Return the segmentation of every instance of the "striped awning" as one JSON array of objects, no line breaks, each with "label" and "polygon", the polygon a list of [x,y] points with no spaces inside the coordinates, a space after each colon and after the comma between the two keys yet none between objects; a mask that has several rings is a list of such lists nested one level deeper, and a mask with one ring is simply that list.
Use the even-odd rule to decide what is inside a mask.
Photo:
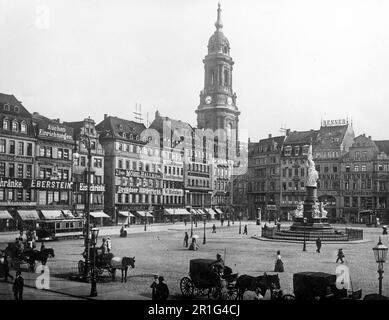
[{"label": "striped awning", "polygon": [[215,206],[214,210],[219,214],[223,214],[223,212],[220,208],[216,208]]},{"label": "striped awning", "polygon": [[206,215],[206,214],[203,210],[199,208],[199,209],[196,210],[202,215]]},{"label": "striped awning", "polygon": [[33,220],[39,220],[40,218],[36,210],[17,210],[17,212],[22,221]]},{"label": "striped awning", "polygon": [[138,214],[139,215],[142,217],[152,217],[154,216],[150,213],[146,211],[136,211]]},{"label": "striped awning", "polygon": [[70,210],[62,210],[62,212],[64,215],[65,216],[69,218],[74,218],[74,216]]},{"label": "striped awning", "polygon": [[62,212],[59,210],[41,210],[42,214],[43,215],[45,219],[49,220],[54,219],[62,219],[63,217]]},{"label": "striped awning", "polygon": [[4,210],[0,210],[0,219],[13,219],[13,218],[8,211]]},{"label": "striped awning", "polygon": [[216,212],[211,208],[206,208],[205,210],[207,211],[209,215],[211,215],[212,218],[218,213]]},{"label": "striped awning", "polygon": [[121,215],[127,217],[135,217],[133,214],[127,211],[118,211],[119,215]]},{"label": "striped awning", "polygon": [[90,215],[94,218],[110,218],[110,216],[105,213],[101,211],[98,211],[94,212],[90,212]]},{"label": "striped awning", "polygon": [[177,215],[178,213],[178,209],[164,209],[164,215]]}]

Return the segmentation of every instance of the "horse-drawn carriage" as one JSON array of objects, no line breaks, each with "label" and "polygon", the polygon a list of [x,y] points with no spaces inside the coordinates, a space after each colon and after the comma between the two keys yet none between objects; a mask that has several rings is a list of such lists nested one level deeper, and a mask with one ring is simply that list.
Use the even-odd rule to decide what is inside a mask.
[{"label": "horse-drawn carriage", "polygon": [[229,300],[236,299],[237,295],[237,291],[235,285],[237,278],[237,274],[232,274],[231,268],[225,266],[222,273],[217,272],[216,264],[217,266],[218,261],[211,259],[191,259],[190,264],[189,277],[182,277],[180,284],[181,294],[186,298],[192,298],[195,296],[203,296],[208,295],[208,298]]},{"label": "horse-drawn carriage", "polygon": [[22,265],[28,265],[29,269],[33,271],[35,267],[36,261],[40,261],[44,266],[49,258],[55,257],[54,250],[50,248],[43,249],[42,251],[31,248],[26,245],[22,251],[19,246],[15,243],[10,242],[5,249],[3,255],[9,257],[10,267],[16,269],[20,269]]},{"label": "horse-drawn carriage", "polygon": [[360,289],[356,291],[349,295],[346,289],[337,289],[336,282],[337,276],[335,275],[322,272],[301,272],[293,274],[293,286],[295,298],[297,300],[314,300],[331,299],[329,300],[338,299],[360,299],[362,294],[362,290]]},{"label": "horse-drawn carriage", "polygon": [[[101,278],[106,270],[110,278],[111,276],[114,281],[115,277],[117,268],[122,271],[122,282],[127,282],[127,272],[129,266],[135,269],[135,257],[116,257],[111,253],[107,253],[103,254],[102,248],[90,248],[89,258],[91,262],[95,262],[94,263],[97,279]],[[84,276],[85,270],[85,261],[83,260],[79,260],[78,265],[79,276]],[[86,276],[91,276],[91,268],[88,268],[88,275]],[[86,251],[83,254],[84,259],[86,258]]]}]

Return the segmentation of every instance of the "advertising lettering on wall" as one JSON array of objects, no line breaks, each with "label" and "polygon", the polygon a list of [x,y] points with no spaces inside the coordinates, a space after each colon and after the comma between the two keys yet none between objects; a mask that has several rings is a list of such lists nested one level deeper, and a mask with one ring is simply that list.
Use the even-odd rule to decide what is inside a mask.
[{"label": "advertising lettering on wall", "polygon": [[133,170],[119,169],[115,169],[115,176],[126,177],[131,177],[150,178],[154,178],[161,179],[162,177],[162,173],[148,172]]},{"label": "advertising lettering on wall", "polygon": [[[105,185],[101,185],[91,184],[89,190],[90,188],[90,192],[105,192]],[[84,191],[86,192],[88,189],[88,185],[85,183],[80,183],[76,185],[76,189],[81,192]]]},{"label": "advertising lettering on wall", "polygon": [[22,189],[27,186],[26,182],[25,180],[13,179],[6,179],[0,178],[0,187],[3,188],[11,188]]},{"label": "advertising lettering on wall", "polygon": [[73,140],[73,139],[72,135],[67,132],[67,128],[58,125],[48,124],[47,127],[39,129],[39,135],[42,136],[60,139],[63,140]]},{"label": "advertising lettering on wall", "polygon": [[33,157],[22,156],[10,155],[0,155],[0,161],[11,161],[27,163],[33,163]]},{"label": "advertising lettering on wall", "polygon": [[57,181],[49,180],[43,180],[33,179],[30,181],[30,185],[29,187],[33,189],[37,189],[56,190],[72,190],[73,186],[73,182],[56,180]]},{"label": "advertising lettering on wall", "polygon": [[140,194],[157,195],[161,195],[161,189],[142,188],[143,187],[137,188],[131,187],[127,187],[117,186],[117,193],[122,194],[136,193]]},{"label": "advertising lettering on wall", "polygon": [[323,120],[322,122],[322,126],[324,127],[331,126],[335,126],[344,125],[348,124],[348,121],[345,119],[339,119],[337,120]]},{"label": "advertising lettering on wall", "polygon": [[181,189],[163,189],[163,195],[175,195],[182,196],[183,194],[183,190]]}]

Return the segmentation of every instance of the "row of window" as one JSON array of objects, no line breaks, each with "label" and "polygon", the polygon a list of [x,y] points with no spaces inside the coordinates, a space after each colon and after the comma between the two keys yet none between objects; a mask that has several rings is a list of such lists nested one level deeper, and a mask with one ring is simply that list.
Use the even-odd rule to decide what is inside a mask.
[{"label": "row of window", "polygon": [[161,196],[157,195],[134,194],[133,194],[116,194],[117,202],[118,203],[122,203],[129,204],[127,203],[146,204],[161,204]]},{"label": "row of window", "polygon": [[214,189],[217,190],[221,190],[225,191],[229,185],[229,183],[224,181],[214,181]]},{"label": "row of window", "polygon": [[351,172],[351,168],[354,168],[353,169],[354,172],[360,172],[358,171],[366,172],[367,170],[367,166],[365,165],[355,165],[352,167],[349,165],[346,165],[345,168],[345,172]]},{"label": "row of window", "polygon": [[39,152],[39,156],[42,157],[59,159],[68,160],[70,160],[70,150],[65,148],[55,148],[48,146],[40,146]]},{"label": "row of window", "polygon": [[37,203],[40,205],[68,205],[70,204],[69,197],[69,191],[38,191],[37,198]]},{"label": "row of window", "polygon": [[33,201],[32,196],[32,191],[28,189],[26,190],[20,189],[14,190],[16,189],[8,189],[0,188],[0,201],[19,201],[24,202]]},{"label": "row of window", "polygon": [[[96,168],[102,168],[103,166],[103,158],[96,157],[92,157],[93,167]],[[74,164],[78,166],[81,166],[86,167],[87,165],[87,157],[85,156],[80,156],[79,158],[75,160]]]},{"label": "row of window", "polygon": [[178,175],[183,176],[183,167],[167,166],[164,167],[164,172],[165,174]]},{"label": "row of window", "polygon": [[65,181],[69,180],[69,171],[68,169],[56,168],[40,167],[39,170],[39,179],[49,179],[52,177],[54,177],[60,180],[64,180]]},{"label": "row of window", "polygon": [[[277,157],[273,156],[269,157],[263,158],[256,158],[255,161],[255,165],[270,164],[268,163],[272,164],[275,164],[277,161]],[[284,160],[285,163],[288,160]]]},{"label": "row of window", "polygon": [[210,172],[210,169],[208,165],[205,165],[197,163],[189,163],[188,166],[188,170],[191,171],[201,172],[208,173]]},{"label": "row of window", "polygon": [[21,178],[32,178],[32,165],[28,164],[12,163],[8,163],[0,162],[0,177]]},{"label": "row of window", "polygon": [[231,176],[229,174],[229,170],[227,169],[215,169],[214,172],[215,177],[216,176],[227,177]]},{"label": "row of window", "polygon": [[15,132],[27,133],[27,126],[26,121],[22,120],[24,121],[18,122],[17,120],[13,120],[11,121],[6,118],[4,119],[3,120],[3,130]]},{"label": "row of window", "polygon": [[7,145],[7,140],[5,139],[0,139],[0,153],[4,153],[16,155],[25,156],[23,155],[32,156],[33,154],[33,144],[31,143],[27,143],[19,141],[17,142],[14,140],[9,140],[8,143],[8,148]]},{"label": "row of window", "polygon": [[309,147],[310,146],[306,145],[302,147],[298,146],[296,146],[292,148],[291,146],[285,146],[284,149],[284,156],[292,156],[293,153],[293,156],[299,156],[300,154],[300,150],[302,153],[302,155],[307,155],[309,151]]},{"label": "row of window", "polygon": [[208,187],[209,189],[209,180],[203,179],[188,179],[188,186],[203,187]]},{"label": "row of window", "polygon": [[160,172],[161,172],[162,165],[153,163],[152,164],[141,162],[143,161],[130,160],[118,159],[118,163],[117,167],[120,169],[125,169],[130,170],[130,169],[138,171],[155,172],[155,173]]},{"label": "row of window", "polygon": [[344,207],[359,207],[367,209],[372,209],[373,207],[373,197],[350,197],[346,196],[345,198],[344,196]]},{"label": "row of window", "polygon": [[289,168],[283,168],[282,171],[282,177],[294,177],[292,176],[299,177],[305,177],[306,173],[306,169],[304,168],[293,168],[295,169]]},{"label": "row of window", "polygon": [[340,154],[339,151],[324,151],[322,152],[317,152],[315,153],[315,157],[316,159],[325,158],[339,158]]},{"label": "row of window", "polygon": [[172,189],[182,189],[183,187],[183,182],[181,181],[170,181],[168,180],[166,181],[167,180],[163,181],[163,188]]},{"label": "row of window", "polygon": [[154,179],[143,178],[133,177],[117,177],[117,184],[119,184],[123,186],[137,187],[150,188],[154,188],[158,189],[162,187],[162,180]]},{"label": "row of window", "polygon": [[[91,193],[90,196],[90,204],[103,204],[103,195],[98,193]],[[77,194],[76,199],[77,204],[85,204],[86,202],[86,193],[82,193],[84,194]]]}]

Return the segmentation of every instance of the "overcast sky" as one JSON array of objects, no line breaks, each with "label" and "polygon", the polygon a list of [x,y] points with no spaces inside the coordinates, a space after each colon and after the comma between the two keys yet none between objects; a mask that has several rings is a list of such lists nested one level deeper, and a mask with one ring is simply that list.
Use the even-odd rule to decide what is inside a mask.
[{"label": "overcast sky", "polygon": [[[132,119],[136,103],[141,103],[144,120],[148,111],[150,122],[157,108],[161,114],[196,124],[195,110],[199,103],[199,92],[203,89],[204,71],[202,60],[206,54],[208,39],[214,33],[217,10],[217,0],[112,0],[55,0],[45,1],[23,0],[0,0],[0,92],[14,95],[21,100],[30,112],[36,111],[50,118],[59,118],[64,121],[77,121],[89,115],[99,123],[105,114]],[[233,73],[233,88],[237,95],[238,107],[241,111],[240,128],[248,130],[252,140],[266,137],[270,133],[277,136],[282,125],[293,130],[319,129],[321,119],[333,119],[352,118],[355,134],[366,133],[376,139],[389,139],[389,1],[359,0],[248,0],[242,1],[222,0],[223,30],[231,44],[231,55],[235,62]]]}]

